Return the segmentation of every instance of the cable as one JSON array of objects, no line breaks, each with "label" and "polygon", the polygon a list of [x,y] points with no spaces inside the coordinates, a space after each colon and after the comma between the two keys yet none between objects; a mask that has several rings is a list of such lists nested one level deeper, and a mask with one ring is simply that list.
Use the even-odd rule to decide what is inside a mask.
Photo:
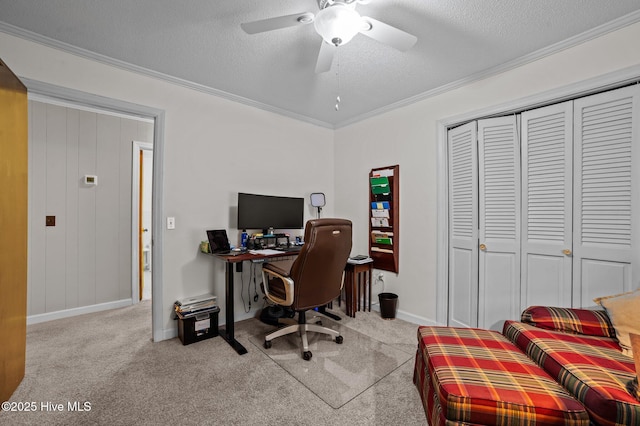
[{"label": "cable", "polygon": [[247,313],[250,312],[251,308],[251,299],[250,295],[251,281],[251,269],[249,272],[249,278],[247,288],[248,306],[248,310],[244,311]]},{"label": "cable", "polygon": [[[251,309],[251,303],[250,298],[248,302],[248,307],[247,308],[247,303],[245,301],[243,291],[244,293],[244,274],[242,270],[240,275],[241,279],[241,289],[240,293],[241,295],[241,299],[243,303],[243,308],[245,313],[249,313]],[[250,288],[250,282],[249,280],[248,289]]]},{"label": "cable", "polygon": [[252,265],[253,269],[253,276],[254,290],[254,294],[253,301],[257,303],[259,299],[259,296],[257,290],[256,277],[255,264]]}]

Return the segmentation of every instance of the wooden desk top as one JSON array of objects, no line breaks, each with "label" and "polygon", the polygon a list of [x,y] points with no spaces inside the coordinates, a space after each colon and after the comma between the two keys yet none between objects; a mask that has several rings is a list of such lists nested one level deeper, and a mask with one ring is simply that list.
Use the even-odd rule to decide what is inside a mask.
[{"label": "wooden desk top", "polygon": [[204,253],[205,254],[218,258],[228,263],[239,263],[245,261],[252,261],[283,257],[292,256],[299,254],[300,250],[284,251],[286,250],[278,250],[283,252],[282,253],[266,254],[253,254],[248,251],[244,253],[240,254],[230,255],[226,254],[222,254]]}]

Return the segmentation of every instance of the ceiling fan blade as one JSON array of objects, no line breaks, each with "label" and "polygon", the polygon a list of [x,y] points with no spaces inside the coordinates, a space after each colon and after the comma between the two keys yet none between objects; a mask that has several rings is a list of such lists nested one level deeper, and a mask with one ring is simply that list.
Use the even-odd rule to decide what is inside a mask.
[{"label": "ceiling fan blade", "polygon": [[320,73],[328,72],[331,68],[335,52],[337,48],[323,41],[322,41],[317,61],[315,72]]},{"label": "ceiling fan blade", "polygon": [[295,14],[271,18],[241,24],[241,28],[248,34],[253,34],[275,30],[300,25],[304,25],[313,22],[314,16],[311,12],[304,12]]},{"label": "ceiling fan blade", "polygon": [[360,31],[360,33],[380,42],[391,46],[401,51],[406,51],[413,47],[417,41],[417,37],[404,31],[372,18],[363,16],[361,20],[366,24],[366,28]]}]

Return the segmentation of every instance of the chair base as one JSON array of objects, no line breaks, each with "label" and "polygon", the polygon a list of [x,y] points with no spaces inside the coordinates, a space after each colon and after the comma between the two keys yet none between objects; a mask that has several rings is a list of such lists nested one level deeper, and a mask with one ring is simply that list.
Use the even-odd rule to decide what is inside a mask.
[{"label": "chair base", "polygon": [[338,331],[325,327],[320,324],[321,318],[317,316],[312,317],[309,321],[313,323],[308,323],[306,319],[306,311],[298,312],[299,318],[297,322],[291,319],[281,319],[279,323],[290,323],[290,325],[281,328],[265,336],[264,348],[271,348],[271,341],[276,338],[295,333],[299,333],[302,339],[303,353],[303,358],[306,360],[310,360],[312,355],[309,349],[307,334],[307,331],[325,334],[332,336],[334,341],[340,345],[344,340]]}]

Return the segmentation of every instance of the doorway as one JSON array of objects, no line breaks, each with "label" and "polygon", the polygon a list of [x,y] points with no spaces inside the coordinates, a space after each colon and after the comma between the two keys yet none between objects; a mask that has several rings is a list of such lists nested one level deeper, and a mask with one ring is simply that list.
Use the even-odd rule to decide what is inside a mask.
[{"label": "doorway", "polygon": [[133,257],[132,280],[132,298],[135,304],[142,300],[150,300],[152,296],[152,219],[153,145],[148,143],[133,141],[132,146],[132,250]]}]

